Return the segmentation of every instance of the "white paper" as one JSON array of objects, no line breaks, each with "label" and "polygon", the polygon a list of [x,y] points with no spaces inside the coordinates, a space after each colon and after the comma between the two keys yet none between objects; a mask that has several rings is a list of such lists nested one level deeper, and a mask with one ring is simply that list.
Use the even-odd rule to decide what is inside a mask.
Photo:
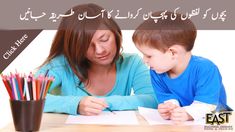
[{"label": "white paper", "polygon": [[139,125],[138,120],[136,116],[135,111],[114,111],[115,114],[112,114],[114,113],[107,111],[105,111],[100,114],[101,115],[92,116],[76,115],[77,116],[71,115],[69,115],[66,121],[66,124],[94,124],[111,125]]},{"label": "white paper", "polygon": [[[138,107],[139,113],[140,115],[144,117],[147,122],[151,125],[158,125],[162,124],[175,125],[175,123],[174,122],[170,120],[166,120],[162,118],[157,110],[157,109],[146,108],[142,107]],[[200,119],[202,120],[194,121],[186,121],[178,125],[205,125],[205,119]]]}]

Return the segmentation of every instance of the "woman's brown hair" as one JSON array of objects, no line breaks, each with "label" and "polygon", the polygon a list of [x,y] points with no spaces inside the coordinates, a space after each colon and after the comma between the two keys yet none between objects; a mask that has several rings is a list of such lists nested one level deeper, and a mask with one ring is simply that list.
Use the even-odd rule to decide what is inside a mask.
[{"label": "woman's brown hair", "polygon": [[[112,63],[113,63],[119,58],[121,49],[122,37],[121,31],[119,27],[115,21],[107,16],[107,12],[101,7],[95,4],[82,4],[84,5],[79,5],[72,8],[74,12],[73,16],[64,17],[61,22],[51,47],[49,55],[43,65],[48,63],[54,58],[59,55],[63,54],[67,60],[72,70],[75,74],[80,80],[80,85],[82,81],[83,82],[87,81],[88,77],[88,70],[90,66],[89,60],[86,57],[86,53],[87,51],[93,36],[97,29],[111,30],[113,34],[114,32],[116,43],[117,49],[116,54]],[[84,16],[84,20],[79,20],[78,17],[85,14],[88,16],[96,16],[100,13],[102,14],[94,19],[88,19]],[[65,13],[70,15],[71,10],[70,10]]]}]

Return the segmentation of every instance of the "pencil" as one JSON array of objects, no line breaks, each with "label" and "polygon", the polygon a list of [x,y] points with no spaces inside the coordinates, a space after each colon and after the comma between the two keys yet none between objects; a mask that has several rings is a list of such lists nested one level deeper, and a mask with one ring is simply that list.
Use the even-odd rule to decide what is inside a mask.
[{"label": "pencil", "polygon": [[15,99],[18,100],[20,100],[19,93],[18,89],[17,91],[18,87],[17,89],[16,86],[15,78],[12,74],[11,79],[12,84],[14,91]]},{"label": "pencil", "polygon": [[2,80],[6,88],[11,100],[15,99],[13,98],[11,89],[8,82],[7,83],[7,79],[5,77],[1,77],[4,78]]},{"label": "pencil", "polygon": [[27,80],[28,85],[29,95],[30,100],[33,100],[33,96],[32,83],[32,78],[29,77]]},{"label": "pencil", "polygon": [[43,99],[44,98],[44,94],[46,89],[47,84],[49,84],[48,81],[48,77],[47,77],[49,70],[50,69],[47,69],[43,79],[42,82],[42,86],[40,94],[40,99]]},{"label": "pencil", "polygon": [[49,70],[50,69],[47,69],[45,74],[44,77],[47,77]]},{"label": "pencil", "polygon": [[32,86],[33,96],[33,100],[36,100],[36,89],[37,91],[36,86],[36,80],[33,76],[32,81]]},{"label": "pencil", "polygon": [[23,90],[22,85],[21,78],[19,74],[17,73],[15,74],[16,84],[20,94],[20,98],[22,101],[23,99],[24,101],[23,92],[22,88]]},{"label": "pencil", "polygon": [[26,93],[26,100],[29,101],[30,99],[29,89],[27,80],[26,76],[22,79],[24,79],[24,90]]},{"label": "pencil", "polygon": [[37,100],[44,99],[46,94],[46,93],[51,86],[53,81],[54,81],[54,77],[48,77],[49,68],[45,73],[44,75],[39,75],[38,77],[34,77],[32,71],[28,76],[28,77],[25,75],[17,73],[17,70],[15,74],[14,74],[10,72],[10,74],[9,76],[1,74],[0,73],[0,77],[2,77],[2,80],[10,97],[11,100],[28,100],[26,101],[33,100]]},{"label": "pencil", "polygon": [[[89,92],[82,88],[79,88],[89,96],[91,96],[93,95],[89,93]],[[114,111],[113,111],[109,108],[107,107],[106,109],[114,114],[115,114]]]},{"label": "pencil", "polygon": [[36,80],[36,100],[39,100],[40,98],[41,85],[42,77],[40,75]]},{"label": "pencil", "polygon": [[16,98],[14,88],[11,77],[9,75],[7,78],[7,83],[8,81],[10,88],[11,86],[12,91],[12,95],[14,100],[16,100]]}]

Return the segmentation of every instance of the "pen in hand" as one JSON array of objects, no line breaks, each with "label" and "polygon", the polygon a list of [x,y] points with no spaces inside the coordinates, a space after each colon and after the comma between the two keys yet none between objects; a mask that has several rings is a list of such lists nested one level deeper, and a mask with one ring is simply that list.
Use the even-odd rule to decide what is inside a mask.
[{"label": "pen in hand", "polygon": [[[89,92],[82,88],[79,88],[89,96],[91,96],[93,95],[89,93]],[[114,114],[117,114],[115,112],[108,107],[106,107],[107,110]]]}]

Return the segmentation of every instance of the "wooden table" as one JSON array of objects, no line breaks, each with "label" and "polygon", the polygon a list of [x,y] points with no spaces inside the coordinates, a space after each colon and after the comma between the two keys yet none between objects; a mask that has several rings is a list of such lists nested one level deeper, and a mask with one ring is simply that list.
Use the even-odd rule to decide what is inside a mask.
[{"label": "wooden table", "polygon": [[[63,114],[45,113],[43,114],[43,118],[41,123],[40,132],[91,132],[119,132],[124,132],[122,131],[131,132],[181,132],[202,132],[200,131],[211,132],[216,130],[213,130],[205,130],[204,126],[192,126],[164,125],[150,125],[136,112],[137,117],[140,125],[128,125],[130,126],[122,125],[75,125],[71,125],[65,124],[65,120],[67,119],[68,115]],[[2,132],[14,132],[15,130],[13,123],[11,123],[4,128],[0,130]],[[230,124],[226,125],[232,126],[233,130],[228,130],[231,131],[235,131],[235,115],[233,114],[230,118]],[[218,132],[221,130],[217,130],[215,131]]]}]

